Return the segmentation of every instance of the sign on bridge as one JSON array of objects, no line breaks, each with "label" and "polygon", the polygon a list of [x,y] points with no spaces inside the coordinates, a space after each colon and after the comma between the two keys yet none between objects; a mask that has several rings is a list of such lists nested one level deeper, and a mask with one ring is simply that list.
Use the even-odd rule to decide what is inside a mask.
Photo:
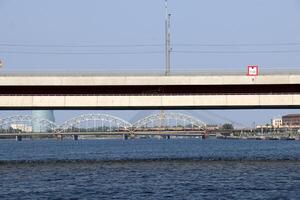
[{"label": "sign on bridge", "polygon": [[258,76],[259,75],[259,71],[258,66],[248,66],[248,68],[247,75],[250,76]]}]

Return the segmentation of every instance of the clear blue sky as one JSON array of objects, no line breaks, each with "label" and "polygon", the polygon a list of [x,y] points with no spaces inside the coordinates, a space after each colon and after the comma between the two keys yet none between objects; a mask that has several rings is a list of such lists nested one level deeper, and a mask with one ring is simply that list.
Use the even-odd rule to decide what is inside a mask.
[{"label": "clear blue sky", "polygon": [[[53,0],[49,1],[31,0],[22,1],[18,0],[0,0],[0,58],[5,64],[3,71],[105,71],[157,70],[164,71],[164,47],[159,45],[164,44],[164,0],[87,0]],[[221,70],[244,70],[248,64],[258,64],[262,70],[277,68],[296,68],[300,66],[300,0],[294,0],[195,0],[169,0],[169,5],[172,16],[172,40],[174,53],[172,55],[172,70],[208,70],[214,68]],[[300,110],[281,110],[255,111],[222,111],[218,113],[250,125],[253,121],[268,122],[270,117]],[[65,118],[77,113],[73,112],[58,111],[60,118]],[[183,51],[202,51],[202,53],[183,53]],[[183,46],[179,44],[200,44],[197,46]],[[129,116],[123,112],[115,112],[120,116]],[[265,53],[253,53],[253,51],[262,51]],[[207,53],[207,51],[218,51],[214,53]],[[279,53],[270,53],[274,51],[279,51]],[[8,114],[4,112],[0,116]],[[229,51],[234,53],[223,53]],[[135,112],[130,112],[133,116]]]}]

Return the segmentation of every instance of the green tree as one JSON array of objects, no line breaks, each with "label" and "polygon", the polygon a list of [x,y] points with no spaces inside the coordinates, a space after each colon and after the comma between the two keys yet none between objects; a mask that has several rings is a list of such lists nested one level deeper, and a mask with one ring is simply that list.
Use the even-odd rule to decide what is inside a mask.
[{"label": "green tree", "polygon": [[224,125],[223,123],[222,129],[225,130],[233,130],[234,128],[232,124],[226,123]]}]

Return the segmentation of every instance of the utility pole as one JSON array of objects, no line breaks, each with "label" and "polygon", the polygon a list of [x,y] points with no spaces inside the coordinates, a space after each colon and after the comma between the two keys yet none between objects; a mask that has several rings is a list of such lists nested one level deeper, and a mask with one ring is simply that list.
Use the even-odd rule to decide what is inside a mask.
[{"label": "utility pole", "polygon": [[171,14],[169,14],[168,9],[168,0],[165,0],[165,74],[166,76],[170,75],[171,65],[171,50],[172,52],[171,45]]},{"label": "utility pole", "polygon": [[[169,76],[170,75],[171,57],[171,30],[170,32],[171,25],[170,20],[171,22],[171,14],[169,14],[168,9],[168,0],[165,0],[165,76]],[[165,112],[162,108],[160,111],[160,131],[164,125],[165,117]]]}]

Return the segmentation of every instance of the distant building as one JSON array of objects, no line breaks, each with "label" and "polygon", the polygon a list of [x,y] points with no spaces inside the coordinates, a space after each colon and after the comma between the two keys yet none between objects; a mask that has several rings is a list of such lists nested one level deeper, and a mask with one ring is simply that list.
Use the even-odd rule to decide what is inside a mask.
[{"label": "distant building", "polygon": [[36,133],[44,132],[48,132],[49,131],[49,127],[45,127],[41,121],[38,120],[47,120],[51,122],[55,122],[55,119],[53,110],[33,110],[32,112],[32,116],[35,120],[32,123],[32,131]]},{"label": "distant building", "polygon": [[271,128],[273,127],[269,124],[265,124],[267,125],[258,125],[257,124],[256,129],[267,128]]},{"label": "distant building", "polygon": [[300,127],[300,114],[290,114],[288,115],[282,116],[282,124],[283,126],[294,127]]},{"label": "distant building", "polygon": [[24,124],[11,124],[11,128],[15,130],[20,130],[18,131],[29,133],[27,132],[32,132],[32,126],[31,126]]},{"label": "distant building", "polygon": [[283,123],[282,122],[282,118],[273,118],[271,122],[272,126],[272,127],[277,128],[278,128],[282,127]]},{"label": "distant building", "polygon": [[207,124],[206,127],[207,130],[218,130],[221,128],[217,125],[211,124]]}]

